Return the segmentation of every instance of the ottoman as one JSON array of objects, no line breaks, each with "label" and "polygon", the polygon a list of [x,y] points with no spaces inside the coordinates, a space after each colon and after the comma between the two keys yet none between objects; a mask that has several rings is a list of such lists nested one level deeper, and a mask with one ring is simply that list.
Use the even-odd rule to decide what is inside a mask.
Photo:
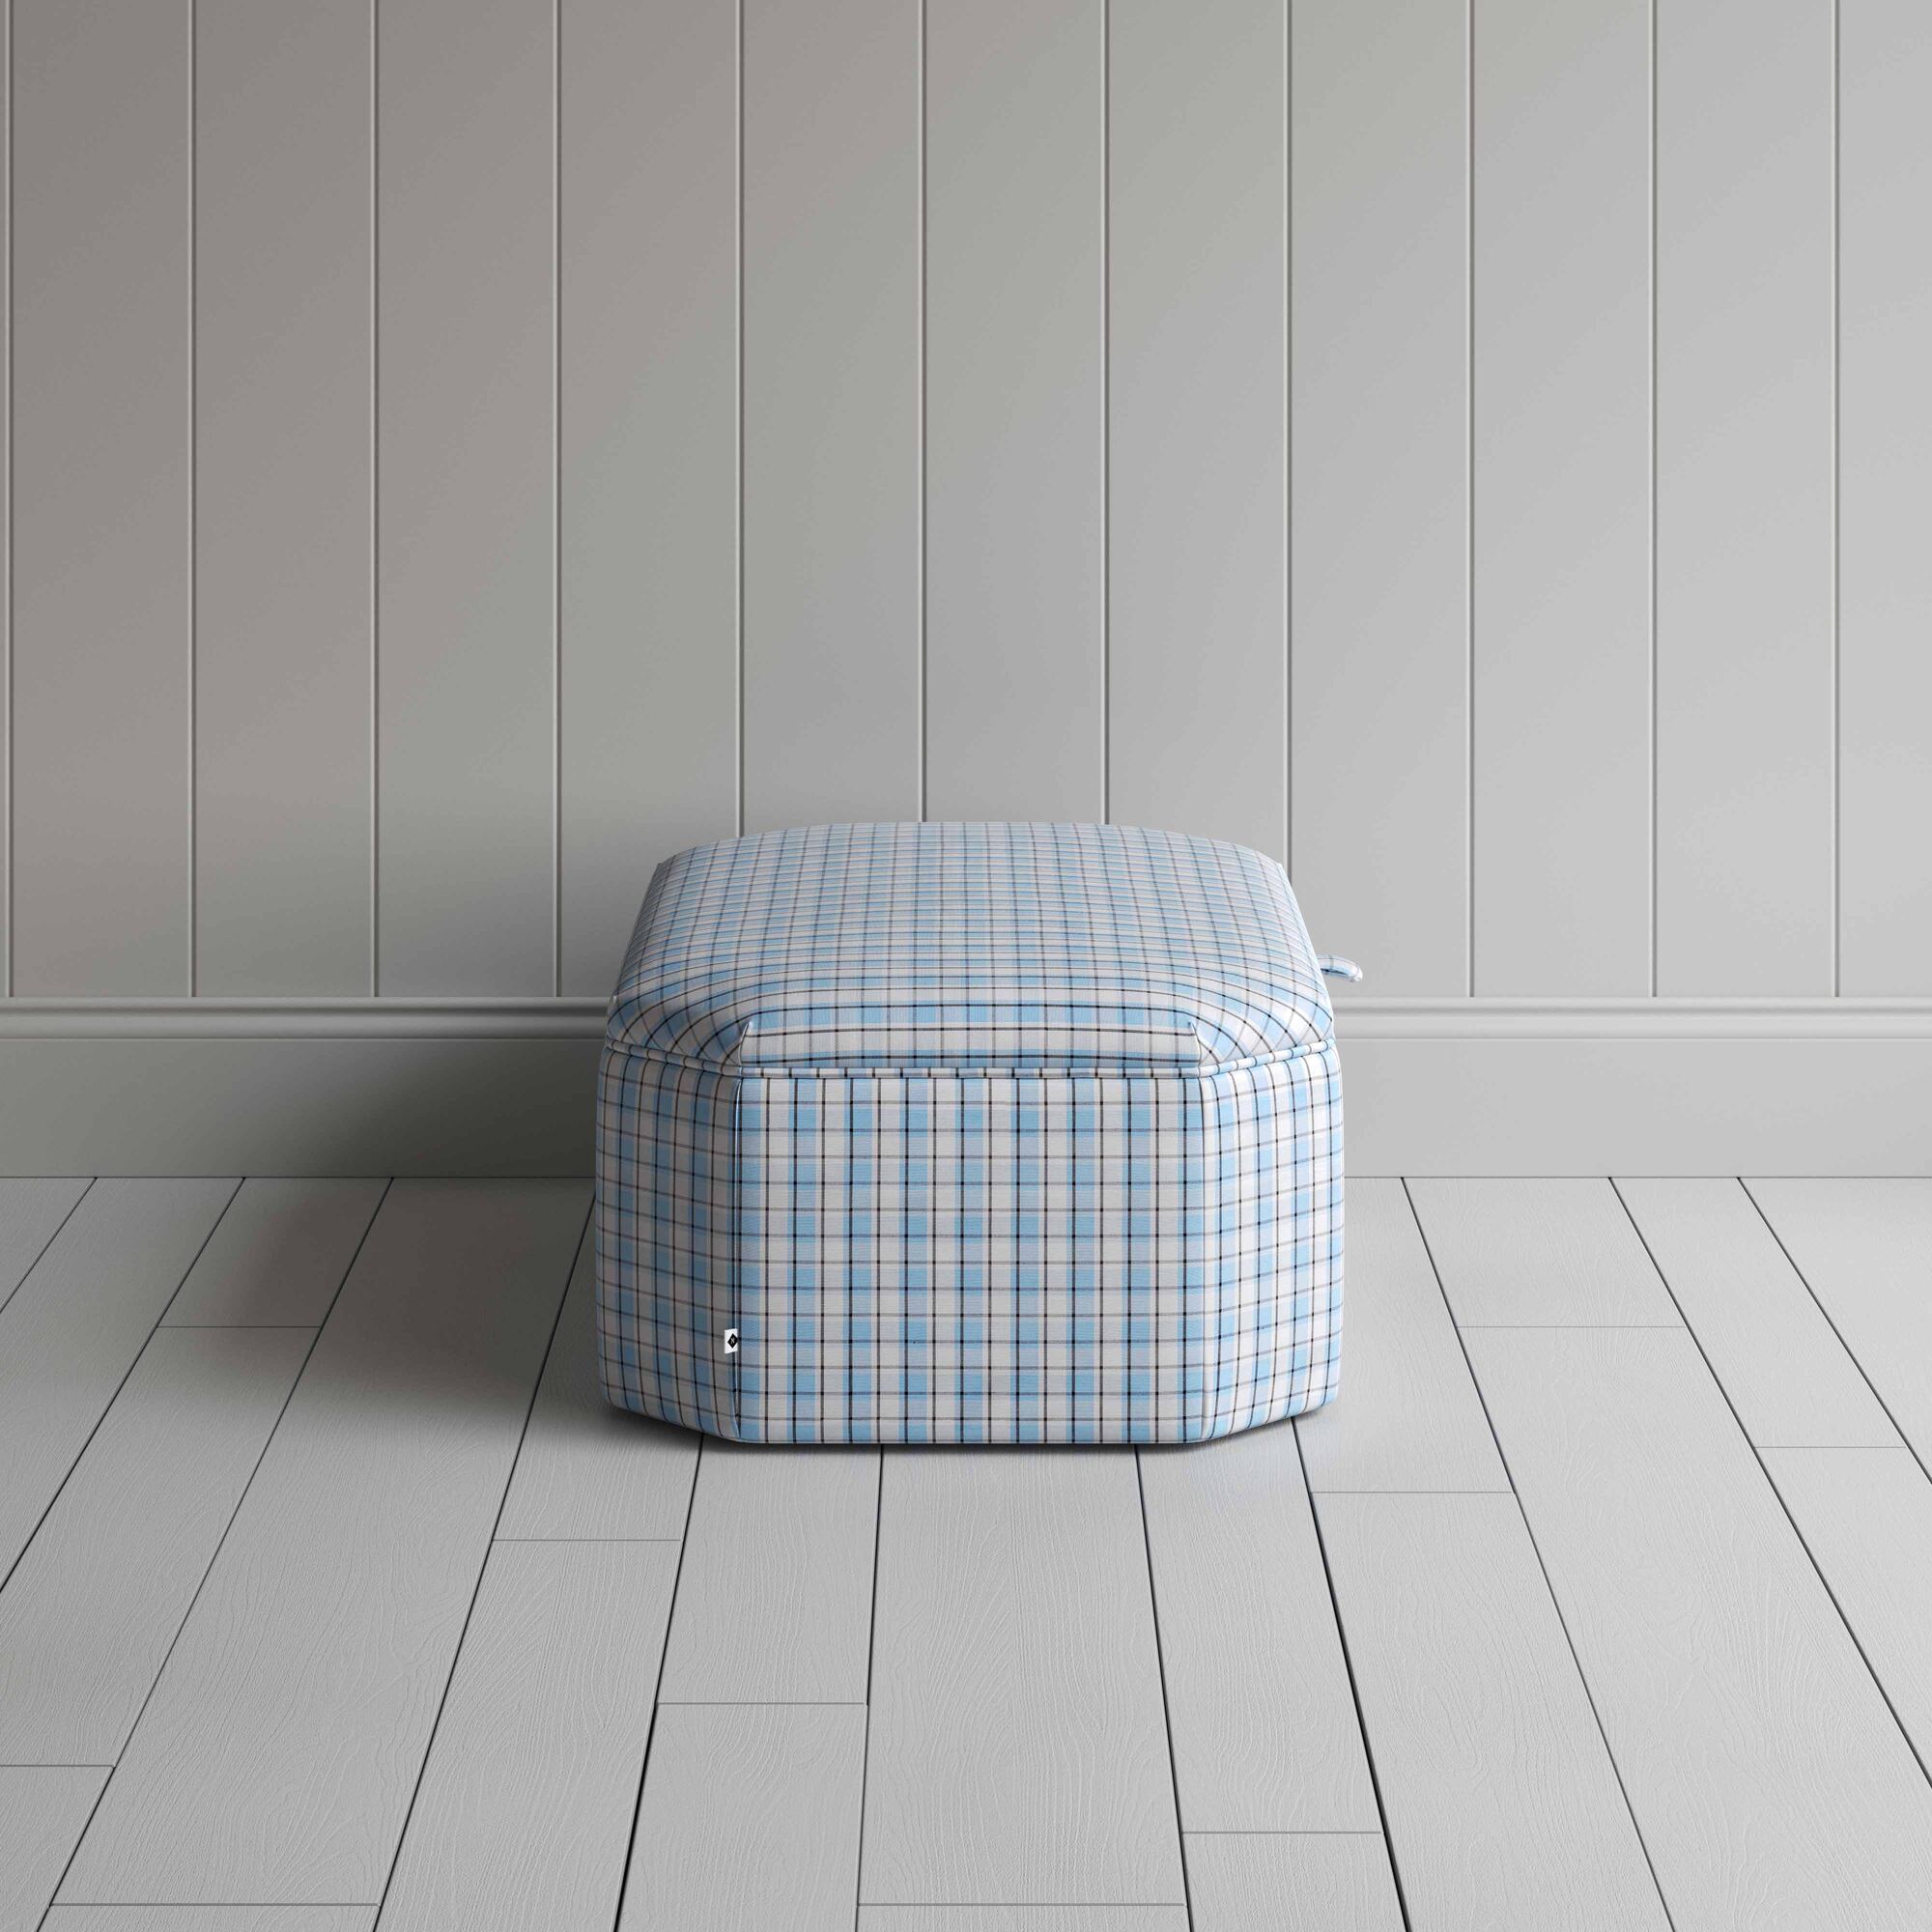
[{"label": "ottoman", "polygon": [[1342,1107],[1324,970],[1354,970],[1316,956],[1283,867],[1237,844],[1128,828],[1065,824],[880,824],[792,829],[704,845],[667,861],[653,877],[609,1013],[599,1076],[596,1239],[601,1386],[617,1406],[743,1442],[1178,1442],[1216,1436],[1309,1410],[1337,1390],[1342,1281]]}]

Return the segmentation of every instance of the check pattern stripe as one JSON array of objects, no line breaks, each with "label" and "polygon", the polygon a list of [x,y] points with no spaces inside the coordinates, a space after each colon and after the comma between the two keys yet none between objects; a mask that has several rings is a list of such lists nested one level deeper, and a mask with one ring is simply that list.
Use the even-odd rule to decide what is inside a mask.
[{"label": "check pattern stripe", "polygon": [[[1286,878],[1270,860],[1217,842],[1094,826],[822,827],[698,848],[659,869],[611,1011],[599,1093],[599,1345],[604,1389],[615,1404],[746,1441],[1192,1441],[1294,1414],[1329,1399],[1339,1377],[1342,1236],[1341,1094],[1326,997]],[[1051,939],[1027,932],[1044,880],[1056,882]],[[1059,970],[1085,973],[1083,983],[1054,991]]]}]

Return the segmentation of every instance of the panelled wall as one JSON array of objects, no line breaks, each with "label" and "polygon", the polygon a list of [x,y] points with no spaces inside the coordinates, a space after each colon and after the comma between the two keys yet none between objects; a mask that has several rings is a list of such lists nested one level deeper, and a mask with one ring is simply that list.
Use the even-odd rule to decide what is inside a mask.
[{"label": "panelled wall", "polygon": [[1288,859],[1319,942],[1358,955],[1382,997],[1928,996],[1932,969],[1932,18],[1902,0],[11,0],[8,71],[6,990],[14,997],[595,995],[607,989],[651,866],[699,838],[826,818],[1104,816],[1243,839]]}]

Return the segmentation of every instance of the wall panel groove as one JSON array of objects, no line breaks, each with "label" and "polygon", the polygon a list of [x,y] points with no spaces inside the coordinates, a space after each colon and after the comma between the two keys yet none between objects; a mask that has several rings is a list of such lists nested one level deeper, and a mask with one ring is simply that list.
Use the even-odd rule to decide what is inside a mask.
[{"label": "wall panel groove", "polygon": [[1647,709],[1647,755],[1648,765],[1647,818],[1648,895],[1647,909],[1648,994],[1659,995],[1659,900],[1658,724],[1659,652],[1657,547],[1658,526],[1658,0],[1649,0],[1647,114],[1647,190],[1649,222],[1646,297],[1648,309],[1648,441],[1647,614],[1649,633]]},{"label": "wall panel groove", "polygon": [[1841,270],[1842,234],[1841,204],[1841,0],[1832,0],[1831,23],[1832,39],[1830,97],[1831,137],[1831,316],[1830,320],[1831,412],[1831,994],[1842,992],[1843,896],[1842,816],[1841,457]]}]

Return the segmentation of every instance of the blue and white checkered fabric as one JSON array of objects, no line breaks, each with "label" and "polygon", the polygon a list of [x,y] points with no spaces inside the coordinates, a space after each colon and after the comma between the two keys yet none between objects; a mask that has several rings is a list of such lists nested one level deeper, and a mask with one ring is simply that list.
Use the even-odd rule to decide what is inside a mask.
[{"label": "blue and white checkered fabric", "polygon": [[1326,990],[1284,872],[1272,860],[1223,842],[1098,825],[902,825],[799,829],[702,846],[659,867],[611,1008],[599,1096],[599,1339],[604,1389],[615,1404],[733,1438],[767,1441],[1175,1441],[1200,1439],[1303,1411],[1329,1399],[1339,1376],[1342,1209],[1340,1087]]}]

